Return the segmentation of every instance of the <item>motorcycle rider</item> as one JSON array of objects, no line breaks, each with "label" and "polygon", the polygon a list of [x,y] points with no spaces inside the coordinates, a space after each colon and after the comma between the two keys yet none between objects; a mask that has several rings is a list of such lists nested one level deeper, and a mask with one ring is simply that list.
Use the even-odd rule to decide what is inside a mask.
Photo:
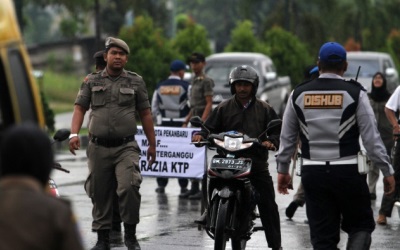
[{"label": "motorcycle rider", "polygon": [[[204,124],[211,133],[217,133],[229,131],[237,131],[246,134],[252,138],[257,138],[266,130],[268,122],[274,119],[279,119],[273,108],[267,103],[257,98],[256,95],[259,82],[259,78],[255,69],[247,65],[243,65],[233,69],[229,76],[229,83],[233,97],[221,103],[214,109],[209,117]],[[277,205],[275,201],[275,194],[273,186],[273,182],[268,169],[268,149],[274,149],[279,147],[279,142],[280,128],[272,131],[267,140],[265,134],[262,140],[262,144],[265,148],[260,149],[250,152],[244,156],[252,159],[252,165],[251,174],[249,178],[256,191],[258,192],[260,197],[257,203],[262,224],[264,228],[268,246],[273,249],[281,249],[280,219]],[[192,142],[199,142],[206,139],[208,132],[203,129],[192,137]],[[205,225],[206,212],[194,222]]]}]

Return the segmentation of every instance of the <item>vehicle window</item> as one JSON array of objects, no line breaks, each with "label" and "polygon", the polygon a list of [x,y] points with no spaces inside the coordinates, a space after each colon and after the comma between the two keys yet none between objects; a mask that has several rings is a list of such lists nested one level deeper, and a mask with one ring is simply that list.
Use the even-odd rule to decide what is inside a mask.
[{"label": "vehicle window", "polygon": [[9,93],[9,89],[6,83],[7,83],[5,74],[4,65],[0,57],[0,130],[2,130],[9,125],[13,123],[14,119],[12,110],[11,101]]},{"label": "vehicle window", "polygon": [[238,63],[223,64],[211,63],[206,67],[205,72],[207,76],[214,80],[214,83],[219,86],[223,86],[227,84],[228,84],[228,80],[230,72],[236,67],[245,64],[250,65],[255,68],[258,74],[259,75],[260,75],[259,68],[252,65],[247,62],[236,62]]},{"label": "vehicle window", "polygon": [[30,86],[29,77],[27,74],[27,70],[24,63],[21,55],[19,51],[15,49],[9,49],[8,52],[9,62],[11,66],[11,72],[14,84],[21,117],[22,121],[29,121],[38,122],[36,115],[36,111],[34,105],[31,105],[36,102],[33,99],[33,94]]},{"label": "vehicle window", "polygon": [[228,84],[228,79],[230,71],[233,69],[233,66],[229,65],[212,65],[212,67],[207,68],[206,73],[207,76],[214,80],[214,83],[219,85],[223,85]]},{"label": "vehicle window", "polygon": [[344,75],[345,78],[355,78],[356,75],[358,70],[359,66],[361,66],[359,74],[360,77],[372,77],[376,72],[380,70],[379,65],[379,61],[377,60],[370,60],[352,59],[348,59],[348,68]]},{"label": "vehicle window", "polygon": [[386,69],[391,68],[393,68],[393,66],[392,66],[390,61],[388,60],[384,60],[383,63],[383,73],[387,72],[386,71]]}]

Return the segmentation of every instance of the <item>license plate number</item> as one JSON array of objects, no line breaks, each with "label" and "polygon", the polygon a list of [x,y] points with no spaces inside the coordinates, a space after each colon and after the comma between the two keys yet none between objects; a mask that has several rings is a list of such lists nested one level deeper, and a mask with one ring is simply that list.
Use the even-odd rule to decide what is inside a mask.
[{"label": "license plate number", "polygon": [[251,160],[247,159],[236,159],[218,158],[213,158],[211,164],[213,168],[217,168],[236,169],[242,169],[250,163],[251,165]]}]

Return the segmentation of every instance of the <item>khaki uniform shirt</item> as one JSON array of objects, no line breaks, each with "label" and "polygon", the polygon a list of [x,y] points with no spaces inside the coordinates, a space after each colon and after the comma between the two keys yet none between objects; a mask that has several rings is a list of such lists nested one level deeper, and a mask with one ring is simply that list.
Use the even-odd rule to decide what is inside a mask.
[{"label": "khaki uniform shirt", "polygon": [[192,84],[190,94],[190,104],[191,108],[193,111],[193,116],[201,116],[205,108],[206,104],[206,96],[213,96],[213,93],[214,81],[210,78],[203,74],[203,75],[199,76],[195,76],[192,82]]},{"label": "khaki uniform shirt", "polygon": [[137,130],[136,121],[137,111],[145,109],[150,107],[146,86],[144,81],[138,74],[124,70],[121,75],[115,78],[108,75],[106,68],[105,70],[95,73],[89,74],[85,79],[81,86],[80,90],[76,99],[75,104],[79,105],[87,109],[92,108],[89,123],[89,133],[98,137],[105,138],[121,138],[136,134]]}]

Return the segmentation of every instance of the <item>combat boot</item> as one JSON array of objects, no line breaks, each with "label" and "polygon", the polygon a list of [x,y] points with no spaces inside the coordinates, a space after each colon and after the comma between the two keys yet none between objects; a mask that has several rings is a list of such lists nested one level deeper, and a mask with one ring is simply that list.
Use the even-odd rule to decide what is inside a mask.
[{"label": "combat boot", "polygon": [[136,224],[128,224],[124,223],[125,233],[124,237],[125,243],[126,247],[127,245],[128,250],[141,250],[141,249],[136,237]]},{"label": "combat boot", "polygon": [[110,250],[110,245],[109,236],[110,230],[106,230],[108,229],[104,230],[97,230],[97,232],[98,240],[96,244],[91,250]]},{"label": "combat boot", "polygon": [[349,236],[346,248],[346,250],[368,250],[370,249],[371,241],[371,234],[368,232],[363,231],[359,231],[350,235]]}]

